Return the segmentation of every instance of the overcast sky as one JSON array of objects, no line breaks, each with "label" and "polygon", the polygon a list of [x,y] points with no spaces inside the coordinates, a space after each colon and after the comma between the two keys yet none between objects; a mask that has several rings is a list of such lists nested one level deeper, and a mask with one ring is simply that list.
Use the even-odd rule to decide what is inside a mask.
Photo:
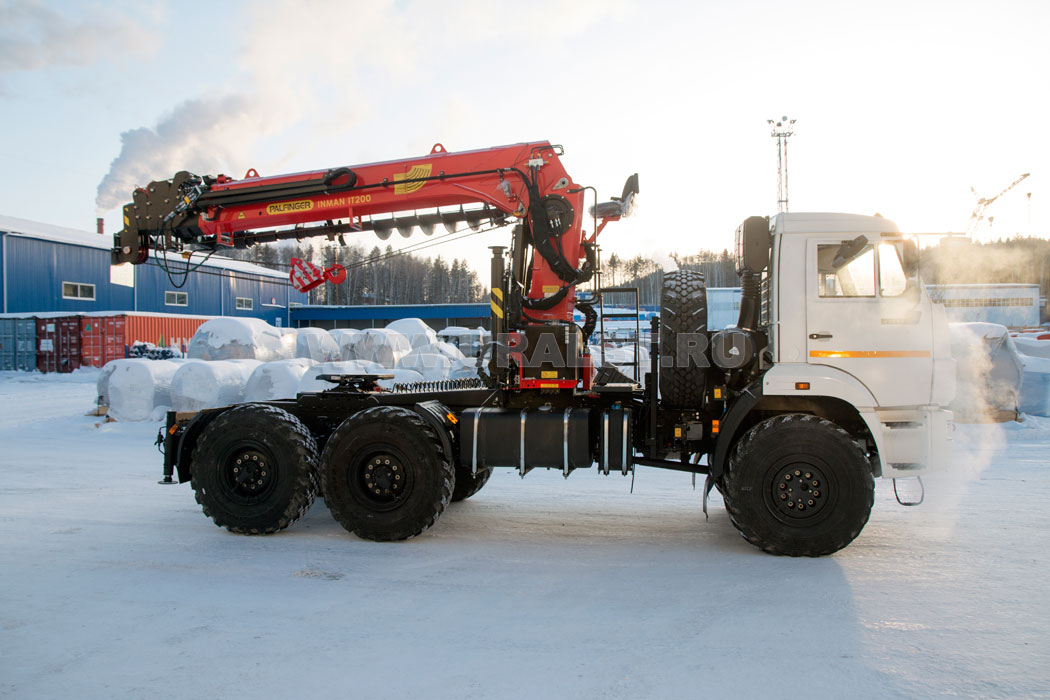
[{"label": "overcast sky", "polygon": [[[0,2],[0,214],[89,230],[104,215],[109,233],[119,229],[119,209],[135,187],[183,170],[240,177],[250,168],[274,174],[427,154],[435,141],[454,151],[543,139],[564,145],[566,167],[577,183],[595,186],[603,199],[618,193],[629,173],[641,173],[638,215],[605,229],[603,251],[656,256],[730,247],[734,228],[747,216],[776,212],[776,148],[765,120],[786,115],[797,120],[789,151],[791,211],[879,212],[909,231],[964,231],[977,193],[990,197],[1025,172],[1033,175],[989,209],[995,224],[981,235],[1050,234],[1050,141],[1045,132],[1050,119],[1050,3],[1040,0],[955,1],[637,2],[630,0],[424,0],[199,2]],[[483,270],[486,246],[506,242],[506,232],[427,252],[468,257]]]}]

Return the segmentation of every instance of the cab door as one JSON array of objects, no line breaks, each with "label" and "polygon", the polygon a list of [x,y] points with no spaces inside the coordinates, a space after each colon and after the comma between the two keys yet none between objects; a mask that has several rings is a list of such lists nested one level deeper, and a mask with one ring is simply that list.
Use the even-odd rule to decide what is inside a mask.
[{"label": "cab door", "polygon": [[863,236],[843,239],[831,236],[808,240],[807,259],[807,359],[810,364],[834,367],[852,375],[867,387],[880,407],[928,405],[931,397],[933,341],[928,298],[922,289],[917,274],[908,275],[904,262],[904,240],[870,240]]}]

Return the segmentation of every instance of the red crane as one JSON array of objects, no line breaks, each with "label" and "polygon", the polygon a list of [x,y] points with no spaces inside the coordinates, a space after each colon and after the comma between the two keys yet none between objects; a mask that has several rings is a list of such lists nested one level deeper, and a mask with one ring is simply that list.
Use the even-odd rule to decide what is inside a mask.
[{"label": "red crane", "polygon": [[[621,197],[593,206],[591,233],[584,232],[586,188],[574,182],[561,163],[562,148],[544,141],[453,153],[437,143],[427,156],[265,177],[252,170],[240,181],[226,176],[200,176],[184,171],[135,191],[132,202],[123,207],[124,227],[115,237],[112,262],[145,263],[151,250],[215,249],[220,246],[245,246],[284,239],[372,230],[385,240],[395,229],[407,237],[415,226],[430,234],[439,223],[450,229],[462,223],[475,227],[486,221],[496,225],[516,223],[507,304],[518,304],[522,324],[572,320],[576,285],[589,279],[595,269],[595,239],[607,223],[628,214],[638,187],[636,174],[628,179]],[[494,301],[503,306],[502,291],[493,283]],[[414,213],[378,219],[373,216],[400,212]]]}]

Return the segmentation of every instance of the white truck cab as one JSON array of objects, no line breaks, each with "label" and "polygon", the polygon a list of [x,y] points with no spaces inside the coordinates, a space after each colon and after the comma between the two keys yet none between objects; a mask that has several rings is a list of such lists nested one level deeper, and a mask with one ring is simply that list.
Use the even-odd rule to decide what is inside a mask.
[{"label": "white truck cab", "polygon": [[951,414],[946,407],[954,396],[955,366],[951,357],[945,308],[931,299],[919,277],[917,245],[890,221],[882,217],[826,213],[781,213],[770,219],[771,254],[766,315],[771,366],[762,378],[765,396],[819,396],[839,400],[854,408],[869,429],[878,457],[877,473],[885,477],[912,477],[926,469],[945,468],[950,454]]}]

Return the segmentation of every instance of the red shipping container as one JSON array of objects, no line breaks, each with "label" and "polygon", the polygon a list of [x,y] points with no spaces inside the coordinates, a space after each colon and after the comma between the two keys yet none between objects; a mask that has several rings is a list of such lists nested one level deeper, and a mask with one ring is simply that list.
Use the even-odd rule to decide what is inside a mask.
[{"label": "red shipping container", "polygon": [[112,360],[126,357],[129,349],[135,342],[145,342],[164,347],[173,346],[184,352],[188,346],[190,338],[209,317],[186,316],[171,314],[150,314],[133,312],[108,316],[83,316],[80,321],[81,337],[81,359],[85,366],[101,367]]},{"label": "red shipping container", "polygon": [[126,316],[86,316],[80,318],[81,338],[81,358],[83,366],[101,367],[111,360],[125,357],[126,353],[124,344],[126,320]]},{"label": "red shipping container", "polygon": [[78,316],[37,318],[37,369],[42,372],[71,372],[81,366],[80,339],[80,322]]}]

